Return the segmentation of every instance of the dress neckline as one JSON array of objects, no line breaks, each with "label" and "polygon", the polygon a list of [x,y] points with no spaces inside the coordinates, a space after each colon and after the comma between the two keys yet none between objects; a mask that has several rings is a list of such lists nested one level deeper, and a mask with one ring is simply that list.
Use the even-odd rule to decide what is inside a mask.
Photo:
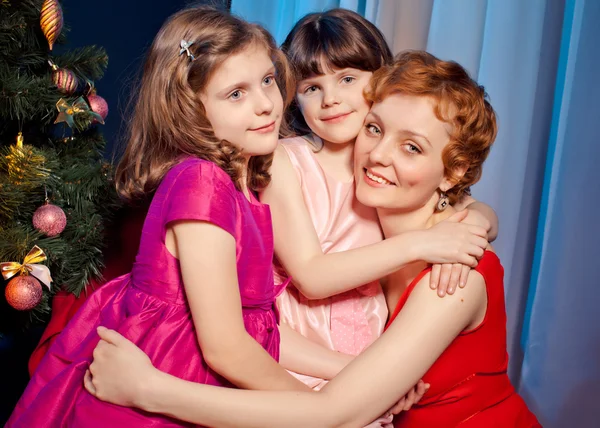
[{"label": "dress neckline", "polygon": [[301,137],[308,142],[307,150],[309,151],[311,158],[317,165],[326,178],[331,181],[340,186],[346,187],[354,185],[355,181],[354,173],[352,177],[349,181],[343,181],[329,174],[321,164],[318,159],[310,141],[309,138],[312,138],[318,141],[322,147],[324,143],[321,138],[314,134],[309,134]]}]

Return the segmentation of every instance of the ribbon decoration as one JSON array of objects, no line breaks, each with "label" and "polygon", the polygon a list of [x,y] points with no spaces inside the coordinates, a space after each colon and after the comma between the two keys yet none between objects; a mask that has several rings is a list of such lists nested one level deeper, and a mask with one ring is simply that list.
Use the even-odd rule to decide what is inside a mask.
[{"label": "ribbon decoration", "polygon": [[26,275],[30,274],[35,277],[47,286],[50,291],[50,285],[52,281],[49,268],[47,266],[38,264],[48,259],[42,249],[35,245],[25,257],[22,264],[17,262],[6,262],[0,263],[0,270],[5,280],[9,279],[16,275]]},{"label": "ribbon decoration", "polygon": [[75,114],[82,113],[90,113],[96,121],[104,125],[104,121],[99,114],[91,110],[89,106],[83,97],[78,97],[71,105],[63,98],[59,99],[56,106],[59,113],[54,123],[55,124],[62,122],[66,122],[68,126],[72,128],[74,126],[74,122],[73,118]]}]

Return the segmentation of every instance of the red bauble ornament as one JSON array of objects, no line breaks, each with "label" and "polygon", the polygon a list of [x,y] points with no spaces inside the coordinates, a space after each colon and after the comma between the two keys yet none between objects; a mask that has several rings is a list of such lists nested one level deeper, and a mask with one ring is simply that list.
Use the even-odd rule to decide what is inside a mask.
[{"label": "red bauble ornament", "polygon": [[88,100],[91,110],[97,113],[101,116],[104,121],[107,116],[109,111],[107,102],[100,96],[93,92],[88,95]]},{"label": "red bauble ornament", "polygon": [[34,277],[30,275],[24,275],[20,276],[17,276],[9,282],[5,290],[5,296],[8,303],[15,309],[23,311],[32,309],[40,302],[43,293],[40,282]]},{"label": "red bauble ornament", "polygon": [[32,221],[35,228],[39,231],[50,237],[58,235],[65,229],[67,221],[64,211],[59,206],[47,203],[35,211]]},{"label": "red bauble ornament", "polygon": [[71,70],[61,68],[57,68],[53,73],[52,77],[54,83],[57,87],[60,92],[64,94],[71,95],[76,91],[78,84],[78,80],[75,74]]}]

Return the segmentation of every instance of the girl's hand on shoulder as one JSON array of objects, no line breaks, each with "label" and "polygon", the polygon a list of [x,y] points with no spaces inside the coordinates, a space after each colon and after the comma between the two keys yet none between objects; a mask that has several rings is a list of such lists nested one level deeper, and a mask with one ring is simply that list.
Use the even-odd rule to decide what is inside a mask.
[{"label": "girl's hand on shoulder", "polygon": [[462,222],[467,215],[466,211],[461,211],[454,214],[447,219],[438,223],[432,227],[423,231],[411,232],[412,233],[419,234],[420,238],[418,242],[419,250],[417,259],[436,264],[449,264],[460,263],[472,267],[476,267],[478,259],[482,257],[484,250],[488,245],[486,230],[479,226],[466,224]]},{"label": "girl's hand on shoulder", "polygon": [[152,377],[153,373],[158,372],[152,364],[149,358],[141,349],[117,332],[99,326],[98,333],[101,338],[93,353],[93,360],[84,377],[84,385],[87,391],[100,400],[127,407],[141,407],[141,399],[144,390],[144,386]]},{"label": "girl's hand on shoulder", "polygon": [[[434,264],[432,267],[430,287],[437,290],[439,296],[443,297],[447,294],[453,294],[458,287],[462,288],[466,285],[469,273],[473,267],[455,262],[454,264],[446,263],[444,264]],[[489,232],[491,228],[491,224],[488,218],[478,210],[466,209],[466,216],[460,221],[462,224],[480,227]]]},{"label": "girl's hand on shoulder", "polygon": [[452,294],[456,291],[457,287],[464,288],[467,282],[469,274],[472,268],[469,266],[457,263],[453,264],[448,263],[444,264],[434,264],[432,267],[430,281],[430,286],[433,290],[437,289],[438,295],[443,298],[446,294]]}]

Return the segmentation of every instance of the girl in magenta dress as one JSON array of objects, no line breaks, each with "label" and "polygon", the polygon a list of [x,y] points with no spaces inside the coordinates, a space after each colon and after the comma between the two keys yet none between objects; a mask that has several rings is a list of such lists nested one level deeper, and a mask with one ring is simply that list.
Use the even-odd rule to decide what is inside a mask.
[{"label": "girl in magenta dress", "polygon": [[6,426],[11,427],[97,427],[188,426],[185,422],[99,401],[84,389],[83,379],[99,339],[95,329],[100,325],[110,326],[141,347],[162,371],[193,382],[230,387],[307,389],[276,363],[280,353],[275,304],[276,291],[272,274],[273,240],[269,207],[257,201],[254,193],[269,183],[268,166],[277,142],[283,111],[286,70],[272,39],[264,29],[211,9],[193,8],[176,13],[163,26],[149,51],[127,150],[118,169],[118,191],[130,199],[154,194],[143,229],[139,250],[132,272],[116,279],[94,292],[63,331],[40,364]]}]

